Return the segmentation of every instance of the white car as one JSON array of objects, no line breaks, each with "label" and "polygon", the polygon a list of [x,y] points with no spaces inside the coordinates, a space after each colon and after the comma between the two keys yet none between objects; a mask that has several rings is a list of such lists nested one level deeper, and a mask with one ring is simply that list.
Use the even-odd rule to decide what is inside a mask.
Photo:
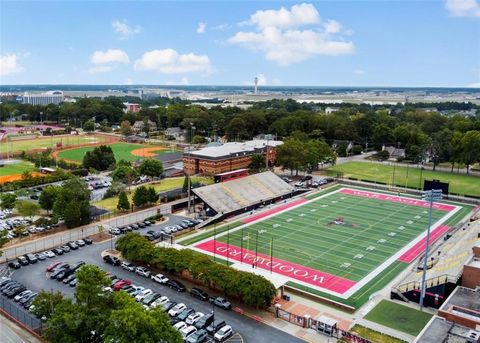
[{"label": "white car", "polygon": [[227,325],[226,325],[223,327],[215,333],[214,337],[215,341],[221,342],[226,340],[226,339],[232,335],[233,331],[231,326]]},{"label": "white car", "polygon": [[145,289],[135,296],[135,300],[137,301],[141,301],[148,295],[153,293],[154,292],[150,289]]},{"label": "white car", "polygon": [[164,296],[161,297],[153,302],[150,306],[151,308],[155,307],[160,306],[170,301],[168,297]]},{"label": "white car", "polygon": [[151,275],[152,280],[156,282],[161,284],[165,284],[169,279],[162,274]]},{"label": "white car", "polygon": [[187,306],[183,303],[176,304],[173,308],[168,311],[168,314],[172,317],[174,317],[181,313],[186,307]]},{"label": "white car", "polygon": [[151,274],[149,270],[144,267],[136,267],[135,272],[137,274],[141,276],[148,277],[150,277]]},{"label": "white car", "polygon": [[304,187],[304,182],[300,182],[302,181],[295,183],[294,186],[297,187]]},{"label": "white car", "polygon": [[32,291],[28,290],[26,290],[22,292],[15,296],[14,299],[15,301],[19,301],[22,297],[26,296],[32,293]]},{"label": "white car", "polygon": [[197,312],[193,314],[188,316],[186,320],[186,323],[189,325],[194,325],[198,320],[204,316],[204,313],[200,312]]},{"label": "white car", "polygon": [[55,253],[51,252],[53,251],[48,250],[43,253],[49,258],[53,258],[56,257]]},{"label": "white car", "polygon": [[178,331],[180,331],[188,326],[187,325],[185,322],[181,321],[179,322],[177,322],[174,326],[173,324],[173,328],[177,330]]},{"label": "white car", "polygon": [[188,337],[190,335],[197,331],[197,330],[194,326],[190,325],[191,326],[187,326],[180,330],[180,333],[184,339]]},{"label": "white car", "polygon": [[136,270],[135,269],[136,267],[131,263],[127,261],[123,261],[121,265],[122,268],[124,269],[132,272]]}]

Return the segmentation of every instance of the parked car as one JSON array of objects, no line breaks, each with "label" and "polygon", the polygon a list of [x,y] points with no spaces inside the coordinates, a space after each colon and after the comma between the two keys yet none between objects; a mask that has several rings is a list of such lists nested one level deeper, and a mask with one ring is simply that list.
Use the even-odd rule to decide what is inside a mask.
[{"label": "parked car", "polygon": [[61,255],[65,254],[64,253],[64,250],[60,248],[55,248],[51,250],[53,251],[53,253],[58,256]]},{"label": "parked car", "polygon": [[200,329],[204,329],[214,321],[214,315],[213,313],[210,313],[206,314],[195,323],[195,327],[200,330]]},{"label": "parked car", "polygon": [[224,309],[225,310],[230,310],[231,308],[231,303],[224,298],[222,297],[210,297],[210,303],[214,304],[214,305]]},{"label": "parked car", "polygon": [[186,288],[182,283],[176,280],[168,280],[166,283],[166,285],[170,288],[175,290],[178,292],[185,292]]},{"label": "parked car", "polygon": [[187,317],[186,322],[187,324],[192,325],[193,325],[204,316],[204,313],[201,312],[197,312]]},{"label": "parked car", "polygon": [[72,280],[76,278],[75,274],[72,274],[68,276],[69,277],[64,278],[62,282],[65,284],[69,284]]},{"label": "parked car", "polygon": [[120,235],[122,233],[119,228],[111,228],[107,231],[111,234],[116,235]]},{"label": "parked car", "polygon": [[15,261],[10,261],[8,264],[9,267],[13,269],[20,269],[21,267],[21,265],[19,261],[17,261],[13,260]]},{"label": "parked car", "polygon": [[19,304],[23,306],[28,303],[34,302],[33,301],[38,295],[38,293],[33,293],[33,292],[25,296],[19,300]]},{"label": "parked car", "polygon": [[178,303],[168,311],[168,315],[172,317],[175,317],[179,315],[184,310],[187,308],[187,307],[188,306],[183,303]]},{"label": "parked car", "polygon": [[74,242],[68,242],[67,245],[73,250],[77,250],[79,248],[77,244]]},{"label": "parked car", "polygon": [[169,279],[162,274],[151,275],[152,280],[156,282],[161,284],[165,284]]},{"label": "parked car", "polygon": [[90,245],[94,242],[93,241],[90,237],[86,237],[82,240],[86,243],[84,244]]},{"label": "parked car", "polygon": [[151,273],[147,268],[143,267],[138,267],[135,269],[135,273],[142,276],[149,278],[151,275]]},{"label": "parked car", "polygon": [[121,267],[126,270],[131,272],[135,271],[136,266],[131,263],[127,261],[123,261],[121,264]]},{"label": "parked car", "polygon": [[53,258],[57,255],[53,252],[54,251],[48,250],[43,253],[49,258]]},{"label": "parked car", "polygon": [[195,297],[203,301],[205,301],[209,300],[209,298],[208,294],[204,291],[198,288],[195,287],[191,289],[190,294],[193,297]]},{"label": "parked car", "polygon": [[145,289],[135,296],[135,300],[137,301],[141,301],[147,296],[153,293],[154,292],[150,289]]},{"label": "parked car", "polygon": [[185,308],[183,311],[170,321],[174,324],[180,321],[182,321],[184,322],[188,317],[196,312],[193,308]]},{"label": "parked car", "polygon": [[189,335],[190,335],[197,331],[197,330],[194,326],[190,325],[191,326],[187,326],[180,330],[180,333],[185,340]]},{"label": "parked car", "polygon": [[175,330],[180,331],[186,327],[187,327],[187,324],[185,322],[181,321],[178,322],[173,325],[173,327]]},{"label": "parked car", "polygon": [[14,297],[14,301],[18,302],[19,300],[25,296],[26,296],[31,293],[33,292],[30,290],[25,290]]},{"label": "parked car", "polygon": [[113,291],[117,291],[121,289],[121,287],[125,286],[126,285],[130,285],[132,282],[130,280],[124,279],[126,280],[118,280],[114,285],[113,283],[112,289]]},{"label": "parked car", "polygon": [[104,262],[111,264],[115,266],[119,266],[121,264],[120,260],[116,257],[111,255],[105,255],[103,258]]},{"label": "parked car", "polygon": [[74,278],[74,279],[70,281],[69,285],[70,287],[74,287],[76,286],[78,281],[77,282],[77,278]]},{"label": "parked car", "polygon": [[206,331],[211,335],[213,335],[219,330],[226,325],[227,325],[225,321],[226,320],[215,320],[214,322],[207,326]]},{"label": "parked car", "polygon": [[163,310],[166,312],[167,312],[178,303],[174,302],[176,301],[169,301],[165,303],[162,306]]},{"label": "parked car", "polygon": [[29,261],[25,258],[27,257],[21,256],[20,255],[17,259],[18,262],[23,266],[29,265]]},{"label": "parked car", "polygon": [[157,299],[149,305],[151,306],[149,307],[153,307],[162,306],[168,302],[169,302],[169,298],[165,296],[163,296]]},{"label": "parked car", "polygon": [[64,246],[59,247],[63,250],[64,253],[69,253],[71,250],[69,246],[68,245],[64,245]]},{"label": "parked car", "polygon": [[56,262],[52,264],[47,267],[46,271],[49,272],[53,271],[56,268],[62,264],[66,264],[67,263],[60,262]]},{"label": "parked car", "polygon": [[143,298],[142,303],[144,305],[149,307],[152,303],[161,297],[161,294],[157,293],[153,293]]},{"label": "parked car", "polygon": [[214,337],[215,341],[222,342],[229,338],[233,333],[233,330],[231,326],[229,325],[225,325],[219,330],[215,333]]},{"label": "parked car", "polygon": [[186,343],[202,343],[206,341],[207,339],[207,333],[205,330],[201,329],[187,336]]},{"label": "parked car", "polygon": [[38,261],[37,257],[33,254],[28,254],[24,256],[26,257],[26,258],[30,264],[33,264],[38,262]]},{"label": "parked car", "polygon": [[86,245],[85,241],[81,239],[77,240],[74,242],[77,246],[82,247]]}]

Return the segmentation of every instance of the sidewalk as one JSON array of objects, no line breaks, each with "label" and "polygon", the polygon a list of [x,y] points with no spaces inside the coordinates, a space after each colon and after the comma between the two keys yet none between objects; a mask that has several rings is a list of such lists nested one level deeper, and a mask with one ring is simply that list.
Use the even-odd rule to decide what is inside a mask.
[{"label": "sidewalk", "polygon": [[44,342],[33,335],[2,315],[0,315],[0,342],[9,343],[42,343]]}]

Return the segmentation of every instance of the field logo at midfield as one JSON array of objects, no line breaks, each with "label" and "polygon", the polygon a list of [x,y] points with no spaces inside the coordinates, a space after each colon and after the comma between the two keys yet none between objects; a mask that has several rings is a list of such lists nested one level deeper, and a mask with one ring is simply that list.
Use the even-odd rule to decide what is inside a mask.
[{"label": "field logo at midfield", "polygon": [[270,256],[258,253],[232,245],[217,241],[211,240],[195,245],[196,248],[213,253],[215,250],[215,254],[223,257],[227,257],[236,261],[243,261],[243,263],[251,265],[255,267],[270,271],[271,270],[276,273],[308,284],[327,289],[343,294],[357,283],[356,282],[333,275],[300,265],[287,261],[275,258],[271,259]]},{"label": "field logo at midfield", "polygon": [[[351,189],[342,189],[340,192],[344,194],[381,200],[386,201],[401,203],[407,205],[423,207],[430,207],[430,202],[426,201],[403,197],[371,192]],[[432,209],[439,210],[449,212],[457,208],[455,206],[437,203],[434,203]]]}]

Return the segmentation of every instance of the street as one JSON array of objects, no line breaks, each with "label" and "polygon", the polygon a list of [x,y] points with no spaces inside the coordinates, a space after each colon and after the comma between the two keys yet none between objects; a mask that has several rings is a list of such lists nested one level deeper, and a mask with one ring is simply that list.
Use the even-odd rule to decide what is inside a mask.
[{"label": "street", "polygon": [[[105,242],[83,247],[69,253],[31,265],[27,266],[15,271],[12,277],[26,285],[30,289],[37,291],[42,290],[53,291],[58,290],[69,296],[73,295],[75,289],[55,280],[50,280],[46,274],[46,269],[49,264],[60,261],[64,262],[73,263],[80,261],[84,261],[89,264],[97,265],[106,271],[110,271],[119,277],[131,280],[134,284],[149,288],[156,292],[166,296],[170,299],[177,302],[182,302],[198,311],[205,313],[209,313],[213,310],[212,305],[207,302],[203,302],[190,296],[188,292],[183,293],[179,293],[139,275],[111,265],[103,262],[100,253],[114,245],[114,241],[109,240]],[[241,315],[233,311],[225,311],[217,307],[215,309],[215,316],[226,321],[237,332],[243,337],[244,342],[257,342],[261,343],[280,342],[303,342],[303,341],[284,332]],[[168,225],[175,225],[185,218],[182,217],[170,215],[168,221],[160,225],[151,226],[137,231],[140,233],[150,230],[157,230]],[[192,285],[187,282],[179,280],[191,289]],[[210,290],[206,289],[207,293],[211,294]]]}]

